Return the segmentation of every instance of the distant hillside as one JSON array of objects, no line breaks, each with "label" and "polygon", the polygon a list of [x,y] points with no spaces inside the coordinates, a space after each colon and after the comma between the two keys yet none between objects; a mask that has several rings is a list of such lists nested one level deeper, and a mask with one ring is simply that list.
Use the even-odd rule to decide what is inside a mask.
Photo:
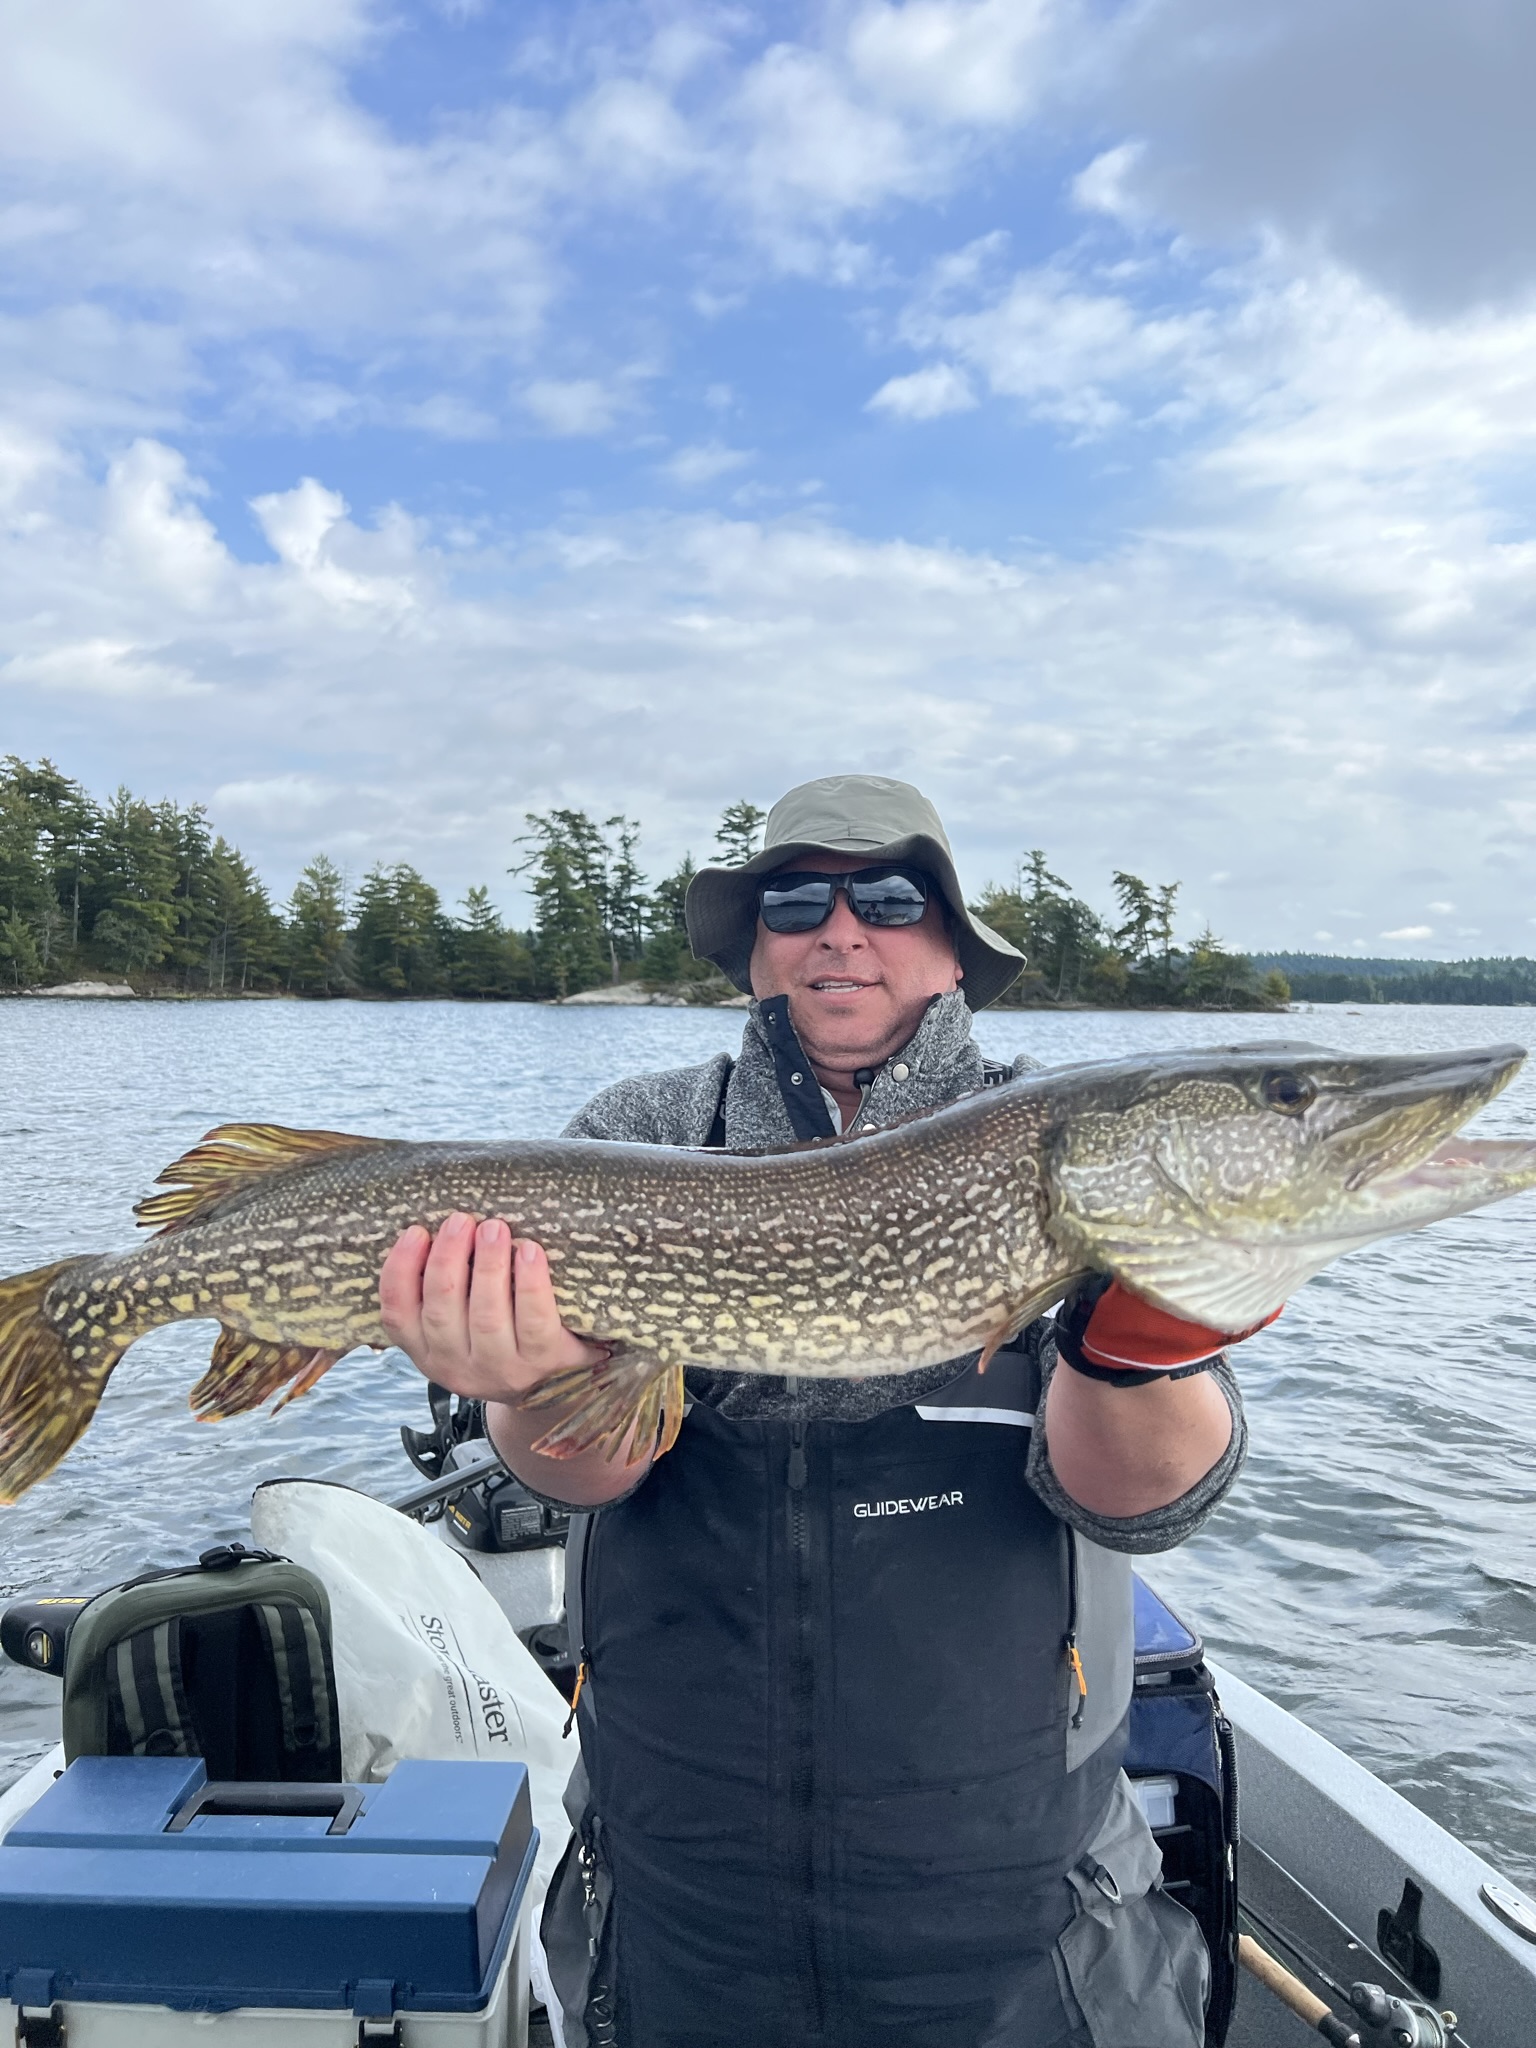
[{"label": "distant hillside", "polygon": [[1318,1002],[1463,1004],[1470,1005],[1536,1005],[1536,960],[1518,957],[1439,962],[1423,960],[1367,958],[1289,952],[1257,953],[1250,956],[1257,971],[1278,970],[1288,980],[1293,1000]]}]

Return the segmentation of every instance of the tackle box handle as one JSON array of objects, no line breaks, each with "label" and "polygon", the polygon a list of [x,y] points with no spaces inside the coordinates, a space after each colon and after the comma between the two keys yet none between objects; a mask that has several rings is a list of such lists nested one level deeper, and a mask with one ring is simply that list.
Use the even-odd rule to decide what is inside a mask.
[{"label": "tackle box handle", "polygon": [[165,1833],[183,1832],[199,1814],[226,1815],[283,1815],[317,1817],[332,1816],[327,1835],[345,1834],[363,1806],[363,1788],[352,1785],[332,1785],[269,1781],[218,1781],[205,1783],[185,1801],[166,1826]]}]

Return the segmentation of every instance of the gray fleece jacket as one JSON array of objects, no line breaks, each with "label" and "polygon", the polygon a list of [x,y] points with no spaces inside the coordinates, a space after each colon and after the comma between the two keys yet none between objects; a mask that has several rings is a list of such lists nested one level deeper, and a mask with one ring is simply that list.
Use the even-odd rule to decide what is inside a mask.
[{"label": "gray fleece jacket", "polygon": [[[707,1143],[724,1093],[725,1142],[731,1150],[752,1151],[796,1141],[757,1004],[749,1013],[738,1060],[722,1054],[695,1066],[627,1078],[603,1090],[570,1121],[563,1135],[576,1138],[691,1146]],[[1067,1496],[1052,1468],[1044,1416],[1044,1393],[1057,1362],[1054,1344],[1042,1333],[1042,1396],[1027,1463],[1027,1482],[1053,1513],[1105,1548],[1142,1553],[1172,1548],[1194,1532],[1231,1489],[1246,1454],[1247,1432],[1237,1385],[1224,1358],[1214,1373],[1233,1415],[1233,1437],[1220,1461],[1180,1499],[1148,1514],[1119,1520],[1094,1514]],[[693,1370],[685,1374],[688,1394],[728,1417],[762,1420],[832,1420],[855,1423],[902,1404],[923,1401],[973,1366],[977,1353],[916,1372],[864,1379],[814,1379]],[[937,1108],[983,1086],[986,1061],[971,1032],[972,1017],[962,995],[957,992],[934,1001],[911,1042],[877,1069],[853,1129],[868,1130],[915,1112]],[[1011,1065],[1014,1075],[1039,1067],[1023,1055]]]}]

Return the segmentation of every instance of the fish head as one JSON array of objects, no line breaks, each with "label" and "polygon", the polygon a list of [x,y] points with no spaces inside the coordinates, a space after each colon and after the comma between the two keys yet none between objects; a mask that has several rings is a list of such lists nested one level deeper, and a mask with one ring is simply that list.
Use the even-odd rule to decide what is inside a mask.
[{"label": "fish head", "polygon": [[1067,1073],[1048,1151],[1051,1235],[1086,1267],[1112,1271],[1129,1287],[1177,1315],[1225,1332],[1245,1329],[1277,1309],[1295,1287],[1349,1249],[1536,1185],[1536,1145],[1445,1141],[1513,1078],[1525,1056],[1517,1046],[1405,1055],[1352,1054],[1278,1042],[1082,1068]]}]

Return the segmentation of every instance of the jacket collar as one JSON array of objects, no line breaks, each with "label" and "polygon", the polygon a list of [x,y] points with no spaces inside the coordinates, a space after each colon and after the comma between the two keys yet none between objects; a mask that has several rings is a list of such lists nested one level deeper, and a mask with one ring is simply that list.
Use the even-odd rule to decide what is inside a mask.
[{"label": "jacket collar", "polygon": [[[818,1084],[790,1024],[787,997],[772,997],[752,1005],[726,1098],[726,1142],[732,1149],[751,1150],[832,1134],[832,1124]],[[933,998],[911,1040],[876,1069],[857,1128],[862,1131],[945,1104],[980,1087],[983,1082],[984,1060],[972,1037],[972,1013],[959,990]]]}]

